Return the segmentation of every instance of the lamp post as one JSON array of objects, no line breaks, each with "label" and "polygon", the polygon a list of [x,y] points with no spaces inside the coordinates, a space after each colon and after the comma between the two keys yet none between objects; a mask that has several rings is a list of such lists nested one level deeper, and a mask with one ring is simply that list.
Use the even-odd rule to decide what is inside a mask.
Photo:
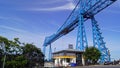
[{"label": "lamp post", "polygon": [[3,67],[2,68],[6,67],[5,66],[6,54],[6,50],[4,42],[3,41],[2,45],[4,52],[4,56]]}]

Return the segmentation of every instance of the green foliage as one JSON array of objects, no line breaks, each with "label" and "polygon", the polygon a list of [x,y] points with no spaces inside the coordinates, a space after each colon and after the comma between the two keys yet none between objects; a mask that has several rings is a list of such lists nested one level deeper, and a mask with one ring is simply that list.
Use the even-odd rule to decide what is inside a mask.
[{"label": "green foliage", "polygon": [[96,64],[99,59],[101,55],[100,51],[96,48],[94,47],[88,47],[90,48],[86,48],[86,49],[83,55],[84,55],[85,60],[89,63],[92,64]]},{"label": "green foliage", "polygon": [[29,43],[25,44],[25,46],[23,48],[23,52],[24,54],[28,53],[32,53],[33,51],[37,52],[41,52],[40,51],[35,45],[31,44],[27,44]]},{"label": "green foliage", "polygon": [[4,55],[6,54],[5,68],[24,68],[26,67],[29,68],[33,66],[29,66],[34,64],[35,66],[36,63],[40,65],[43,65],[44,60],[44,56],[39,47],[38,49],[35,45],[27,43],[26,45],[24,42],[24,46],[21,46],[21,41],[20,43],[19,38],[14,38],[14,40],[8,40],[7,38],[0,36],[0,43],[4,43],[3,42],[5,43],[5,47],[6,53],[4,53],[3,47],[4,46],[0,45],[0,68],[2,67]]},{"label": "green foliage", "polygon": [[0,36],[0,43],[4,42],[6,45],[9,45],[9,40],[7,38]]},{"label": "green foliage", "polygon": [[25,68],[25,66],[27,63],[26,57],[25,59],[24,56],[16,56],[18,57],[14,57],[14,59],[10,60],[12,61],[8,60],[6,62],[5,68],[10,68],[8,67],[13,68]]},{"label": "green foliage", "polygon": [[[31,66],[31,64],[36,65],[37,62],[38,63],[42,63],[39,65],[43,65],[44,61],[44,56],[40,49],[35,46],[36,45],[30,44],[25,44],[25,46],[23,48],[23,53],[28,60],[30,65],[28,66]],[[36,63],[35,63],[35,62],[36,62]]]}]

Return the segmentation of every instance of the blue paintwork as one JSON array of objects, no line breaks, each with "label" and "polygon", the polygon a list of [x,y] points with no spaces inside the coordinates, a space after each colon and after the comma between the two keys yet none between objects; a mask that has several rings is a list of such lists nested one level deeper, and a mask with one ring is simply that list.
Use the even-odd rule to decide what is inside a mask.
[{"label": "blue paintwork", "polygon": [[79,19],[78,32],[76,45],[76,49],[82,51],[84,51],[87,46],[88,48],[88,44],[85,30],[84,24],[83,15],[80,15]]},{"label": "blue paintwork", "polygon": [[106,61],[110,61],[110,56],[109,58],[108,50],[105,45],[105,42],[102,40],[105,39],[101,36],[102,34],[100,31],[99,25],[98,24],[94,17],[91,18],[92,23],[92,27],[93,37],[93,41],[94,47],[98,48],[100,50],[101,54],[101,56],[100,60],[101,58],[100,63],[104,63]]},{"label": "blue paintwork", "polygon": [[[105,46],[105,42],[103,41],[103,37],[102,37],[100,32],[99,29],[98,24],[94,17],[94,15],[98,14],[98,13],[104,9],[109,6],[117,0],[79,0],[78,4],[76,6],[70,15],[65,22],[56,33],[48,37],[46,37],[43,45],[44,49],[43,47],[43,52],[45,55],[45,48],[49,45],[50,45],[50,49],[49,54],[53,53],[51,51],[51,43],[55,41],[61,37],[67,34],[73,30],[78,26],[79,27],[78,30],[77,40],[76,45],[76,49],[79,50],[84,51],[87,46],[88,48],[88,44],[86,35],[84,26],[84,22],[88,20],[89,19],[93,20],[92,21],[92,25],[93,37],[93,45],[98,48],[101,51],[102,55],[100,60],[102,64],[103,63],[106,61],[110,61],[110,57],[108,57],[108,50]],[[51,57],[50,57],[51,55],[49,55],[49,59],[51,59]]]}]

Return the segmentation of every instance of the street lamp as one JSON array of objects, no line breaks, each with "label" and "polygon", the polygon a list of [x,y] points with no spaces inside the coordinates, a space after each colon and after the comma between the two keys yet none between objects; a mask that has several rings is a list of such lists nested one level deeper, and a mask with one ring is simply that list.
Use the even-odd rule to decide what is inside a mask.
[{"label": "street lamp", "polygon": [[4,51],[4,56],[3,67],[4,68],[5,66],[6,54],[6,50],[4,42],[2,42],[2,47]]}]

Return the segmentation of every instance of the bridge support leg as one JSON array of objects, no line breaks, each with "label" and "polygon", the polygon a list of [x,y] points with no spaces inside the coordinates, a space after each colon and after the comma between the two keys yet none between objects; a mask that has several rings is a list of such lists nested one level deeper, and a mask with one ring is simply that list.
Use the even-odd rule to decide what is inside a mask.
[{"label": "bridge support leg", "polygon": [[49,54],[48,61],[52,61],[52,52],[51,43],[49,46]]},{"label": "bridge support leg", "polygon": [[102,34],[100,31],[99,25],[98,24],[93,15],[91,18],[92,23],[92,27],[93,39],[93,46],[99,49],[101,53],[100,63],[104,63],[106,61],[110,61],[110,57],[108,51],[108,50],[105,45],[105,42],[103,41],[103,37],[101,36]]},{"label": "bridge support leg", "polygon": [[82,51],[84,51],[87,46],[88,48],[88,44],[85,30],[84,24],[84,20],[83,15],[80,15],[79,20],[78,27],[78,31],[76,45],[76,49]]},{"label": "bridge support leg", "polygon": [[45,61],[45,57],[46,53],[45,55],[46,47],[47,46],[43,46],[43,50],[44,58]]}]

